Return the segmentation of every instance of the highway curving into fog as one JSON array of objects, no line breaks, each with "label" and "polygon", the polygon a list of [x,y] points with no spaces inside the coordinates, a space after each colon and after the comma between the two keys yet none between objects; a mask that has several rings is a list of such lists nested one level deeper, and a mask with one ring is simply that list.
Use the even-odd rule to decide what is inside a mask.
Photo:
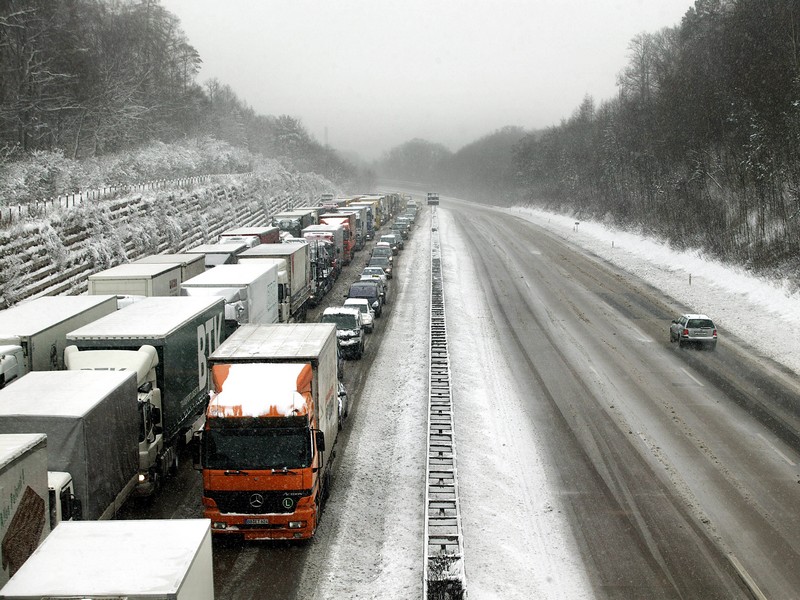
[{"label": "highway curving into fog", "polygon": [[[471,598],[791,598],[800,590],[800,472],[800,455],[791,415],[775,419],[774,404],[790,406],[800,395],[796,382],[773,363],[754,356],[729,332],[722,331],[716,353],[670,345],[667,329],[671,317],[692,307],[675,306],[665,290],[657,290],[516,216],[442,196],[438,213],[453,386],[467,585]],[[421,590],[427,375],[427,334],[431,208],[425,208],[399,261],[388,312],[378,320],[362,361],[348,361],[345,378],[352,398],[351,414],[338,442],[334,486],[315,539],[306,544],[214,543],[216,599],[220,600],[258,598],[420,598]],[[184,459],[179,474],[150,505],[130,505],[123,518],[181,518],[202,516],[200,477]],[[325,302],[336,305],[366,259],[364,250]]]},{"label": "highway curving into fog", "polygon": [[[506,418],[528,420],[535,435],[525,445],[535,445],[548,483],[548,496],[566,518],[591,595],[598,598],[790,598],[800,589],[800,542],[798,450],[793,433],[766,417],[773,405],[800,398],[796,382],[767,360],[754,358],[729,332],[722,332],[716,353],[670,345],[667,329],[671,318],[683,310],[701,312],[703,307],[675,307],[665,291],[652,288],[515,216],[450,200],[442,203],[440,234],[451,242],[450,280],[474,281],[473,289],[459,292],[475,294],[482,318],[472,337],[473,345],[489,337],[506,364],[514,389],[522,392],[522,408],[516,404]],[[488,398],[483,413],[501,409],[507,394]],[[459,365],[454,356],[454,379],[480,365]],[[519,490],[525,489],[525,464],[519,464]],[[460,455],[471,446],[470,438],[459,439]],[[470,533],[464,533],[469,553]],[[455,339],[454,347],[469,340]]]}]

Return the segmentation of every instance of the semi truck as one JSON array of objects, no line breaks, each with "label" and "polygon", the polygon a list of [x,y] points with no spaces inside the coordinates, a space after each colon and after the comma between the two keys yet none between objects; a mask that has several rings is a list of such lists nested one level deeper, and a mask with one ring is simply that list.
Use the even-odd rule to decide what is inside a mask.
[{"label": "semi truck", "polygon": [[343,230],[343,253],[342,253],[344,264],[349,264],[356,249],[356,215],[353,213],[326,213],[320,216],[320,226],[324,225],[331,226],[342,226]]},{"label": "semi truck", "polygon": [[29,557],[51,530],[48,511],[47,448],[47,437],[42,433],[23,433],[19,434],[0,434],[0,552],[2,556],[0,575],[0,586],[9,580]]},{"label": "semi truck", "polygon": [[0,388],[9,382],[31,371],[59,370],[64,368],[63,354],[66,343],[66,334],[72,330],[116,311],[118,306],[116,296],[45,296],[0,311]]},{"label": "semi truck", "polygon": [[160,264],[126,263],[90,275],[88,279],[88,294],[92,295],[151,296],[177,296],[180,290],[181,274],[181,267],[177,264]]},{"label": "semi truck", "polygon": [[243,252],[239,257],[240,263],[245,264],[249,261],[264,259],[279,259],[284,261],[284,268],[279,270],[279,299],[280,321],[285,323],[291,321],[304,321],[312,296],[312,284],[310,256],[308,244],[300,243],[283,243],[279,244],[262,244]]},{"label": "semi truck", "polygon": [[204,256],[197,254],[172,253],[166,254],[158,254],[142,257],[132,262],[136,264],[178,264],[181,268],[181,282],[185,281],[205,271]]},{"label": "semi truck", "polygon": [[299,210],[286,211],[273,215],[272,220],[272,224],[280,229],[280,231],[286,232],[293,237],[302,237],[301,233],[304,228],[317,223],[316,216],[314,212],[308,209],[297,209]]},{"label": "semi truck", "polygon": [[311,265],[312,289],[312,305],[318,305],[322,299],[332,288],[335,282],[337,273],[334,269],[335,261],[335,246],[331,243],[325,240],[314,239],[308,240],[302,240],[309,245],[309,257]]},{"label": "semi truck", "polygon": [[257,237],[259,244],[274,243],[280,243],[280,230],[274,226],[247,226],[243,227],[237,227],[227,230],[220,234],[219,241],[225,244],[225,238],[234,237]]},{"label": "semi truck", "polygon": [[76,599],[93,600],[214,600],[212,547],[209,521],[204,519],[175,519],[171,520],[129,520],[65,523],[52,532],[25,564],[0,591],[0,598],[10,600]]},{"label": "semi truck", "polygon": [[319,522],[322,504],[331,483],[333,456],[339,425],[336,328],[330,323],[246,326],[241,327],[208,358],[213,386],[205,427],[198,435],[199,441],[195,466],[202,471],[204,517],[211,519],[213,534],[235,536],[247,539],[307,539],[313,536]]},{"label": "semi truck", "polygon": [[136,496],[150,496],[158,489],[158,485],[167,474],[168,466],[160,462],[164,445],[161,419],[163,406],[156,378],[156,369],[158,362],[158,354],[153,346],[142,346],[138,351],[120,350],[88,350],[80,351],[75,345],[65,347],[64,359],[67,370],[125,371],[135,373],[137,380],[137,408],[139,415],[138,464],[139,474],[135,491]]},{"label": "semi truck", "polygon": [[279,297],[278,286],[278,264],[246,262],[234,265],[223,265],[207,271],[183,283],[181,287],[181,296],[221,296],[225,302],[225,337],[242,324],[247,323],[266,324],[279,322],[278,301]]},{"label": "semi truck", "polygon": [[326,241],[334,245],[335,251],[335,260],[333,266],[337,278],[343,267],[345,254],[344,237],[344,227],[341,225],[313,225],[305,228],[302,232],[302,237],[310,241],[315,240]]},{"label": "semi truck", "polygon": [[364,207],[367,211],[367,227],[368,239],[373,239],[377,230],[379,230],[381,226],[380,214],[378,210],[378,204],[377,200],[365,200],[363,196],[357,200],[352,202],[347,206],[352,207]]},{"label": "semi truck", "polygon": [[200,254],[204,256],[205,264],[205,268],[209,269],[222,264],[236,264],[238,255],[251,246],[249,243],[241,242],[223,242],[215,244],[202,244],[185,250],[184,252],[188,254]]},{"label": "semi truck", "polygon": [[161,431],[162,441],[152,469],[146,473],[139,472],[139,490],[157,489],[160,476],[177,472],[179,450],[202,425],[208,398],[207,356],[224,340],[224,299],[212,297],[151,297],[143,300],[69,333],[66,339],[80,350],[125,350],[137,352],[144,346],[152,346],[156,350],[158,362],[155,367],[156,387],[159,391],[161,406],[154,416],[155,426]]},{"label": "semi truck", "polygon": [[[0,390],[0,434],[43,433],[47,436],[47,471],[67,474],[73,481],[76,500],[80,507],[80,517],[88,520],[109,519],[115,515],[133,491],[137,481],[138,465],[139,415],[137,411],[137,387],[135,374],[130,372],[96,371],[52,371],[29,373],[7,388]],[[60,498],[61,490],[53,489],[53,497]]]},{"label": "semi truck", "polygon": [[344,214],[353,213],[355,216],[355,250],[362,250],[368,238],[367,235],[367,206],[344,206],[340,208],[338,212]]}]

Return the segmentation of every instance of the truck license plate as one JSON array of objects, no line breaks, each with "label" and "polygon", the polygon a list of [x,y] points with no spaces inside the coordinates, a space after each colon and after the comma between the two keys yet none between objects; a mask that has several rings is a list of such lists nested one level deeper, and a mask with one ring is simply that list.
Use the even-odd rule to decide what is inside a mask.
[{"label": "truck license plate", "polygon": [[269,519],[265,518],[253,518],[249,519],[245,519],[245,524],[248,525],[268,525],[269,523]]}]

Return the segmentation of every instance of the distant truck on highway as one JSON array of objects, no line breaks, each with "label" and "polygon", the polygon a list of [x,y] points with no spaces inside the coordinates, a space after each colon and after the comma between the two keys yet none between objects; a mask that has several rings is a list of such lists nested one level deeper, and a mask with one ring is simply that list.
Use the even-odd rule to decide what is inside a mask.
[{"label": "distant truck on highway", "polygon": [[88,295],[106,295],[110,294],[125,296],[179,296],[182,270],[181,265],[174,263],[157,264],[137,263],[125,263],[91,275],[88,279]]},{"label": "distant truck on highway", "polygon": [[309,241],[318,240],[326,241],[334,245],[335,251],[335,261],[333,265],[334,272],[336,277],[340,274],[345,262],[345,249],[344,226],[341,224],[333,224],[329,225],[323,224],[309,226],[303,229],[301,237]]},{"label": "distant truck on highway", "polygon": [[66,334],[72,330],[116,311],[117,307],[117,296],[53,296],[41,297],[0,311],[0,388],[9,382],[31,371],[59,370],[64,368],[63,354],[66,343]]},{"label": "distant truck on highway", "polygon": [[258,263],[249,260],[239,264],[217,266],[181,284],[181,296],[215,296],[223,298],[225,302],[225,333],[226,337],[242,324],[246,323],[259,324],[270,324],[279,322],[279,311],[278,264]]},{"label": "distant truck on highway", "polygon": [[261,261],[265,259],[279,260],[283,261],[283,267],[279,269],[279,301],[280,321],[284,323],[291,321],[304,321],[306,314],[311,302],[313,281],[312,276],[309,245],[305,243],[282,243],[278,244],[262,244],[241,253],[239,260],[240,264],[246,264],[250,261]]},{"label": "distant truck on highway", "polygon": [[313,211],[309,209],[297,209],[299,210],[286,211],[272,215],[272,224],[280,229],[281,232],[284,232],[292,237],[302,237],[301,233],[304,228],[317,223],[317,214]]},{"label": "distant truck on highway", "polygon": [[177,264],[181,266],[181,282],[185,281],[205,271],[204,256],[197,254],[175,253],[169,253],[167,254],[158,254],[145,256],[133,261],[134,264]]},{"label": "distant truck on highway", "polygon": [[257,238],[257,244],[280,243],[280,230],[274,226],[246,226],[244,227],[237,227],[229,229],[220,234],[219,242],[225,243],[226,238],[251,237]]},{"label": "distant truck on highway", "polygon": [[356,248],[356,214],[352,212],[346,213],[336,212],[338,213],[326,213],[320,216],[320,225],[335,226],[341,225],[343,229],[343,261],[345,265],[350,263]]},{"label": "distant truck on highway", "polygon": [[337,439],[339,419],[336,328],[330,323],[298,324],[242,326],[209,357],[213,384],[205,427],[199,437],[196,467],[202,470],[204,516],[211,519],[213,534],[243,537],[247,540],[264,539],[307,539],[313,536],[319,522],[321,507],[331,483],[333,450]]},{"label": "distant truck on highway", "polygon": [[[108,519],[113,517],[133,491],[137,481],[138,467],[139,415],[137,409],[137,389],[135,373],[120,371],[52,371],[28,373],[13,385],[0,390],[0,434],[43,433],[47,436],[47,471],[62,473],[61,481],[73,481],[77,511],[73,515],[89,520]],[[62,497],[61,489],[52,489],[52,496],[57,499]]]},{"label": "distant truck on highway", "polygon": [[209,269],[222,264],[236,264],[238,255],[245,250],[251,247],[250,243],[238,241],[234,242],[222,242],[215,244],[203,244],[185,250],[184,252],[188,254],[200,254],[204,256],[205,264],[205,268]]},{"label": "distant truck on highway", "polygon": [[[224,340],[224,299],[215,297],[153,297],[144,299],[68,334],[67,339],[80,350],[129,351],[134,359],[143,346],[152,346],[158,355],[155,370],[155,402],[160,398],[161,406],[156,406],[151,417],[154,423],[153,433],[148,435],[148,442],[154,455],[150,457],[151,465],[147,471],[140,471],[137,493],[144,495],[156,491],[165,475],[174,474],[177,470],[179,450],[203,424],[209,389],[207,358]],[[110,352],[105,358],[99,353],[94,359],[96,369],[112,368],[120,358]]]},{"label": "distant truck on highway", "polygon": [[53,531],[26,563],[0,591],[0,598],[11,600],[77,599],[88,600],[214,600],[212,547],[209,523],[206,519],[174,519],[170,520],[119,520],[103,522],[64,523]]}]

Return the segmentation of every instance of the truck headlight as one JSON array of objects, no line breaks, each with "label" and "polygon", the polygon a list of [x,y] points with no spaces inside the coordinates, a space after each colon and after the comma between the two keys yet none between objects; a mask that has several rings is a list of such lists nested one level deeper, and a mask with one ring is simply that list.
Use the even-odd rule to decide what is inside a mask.
[{"label": "truck headlight", "polygon": [[306,526],[306,522],[304,521],[289,521],[288,524],[289,529],[300,529]]}]

